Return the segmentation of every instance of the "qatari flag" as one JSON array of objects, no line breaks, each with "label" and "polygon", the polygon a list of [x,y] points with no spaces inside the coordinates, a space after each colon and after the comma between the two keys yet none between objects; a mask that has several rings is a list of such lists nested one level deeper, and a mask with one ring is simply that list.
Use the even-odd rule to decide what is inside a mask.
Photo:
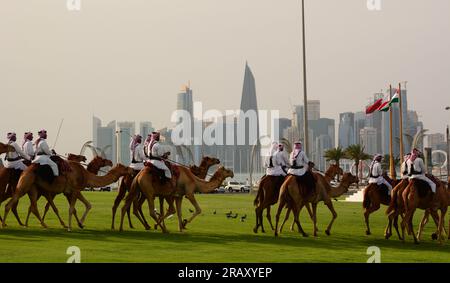
[{"label": "qatari flag", "polygon": [[366,114],[370,114],[376,111],[377,110],[378,110],[382,103],[383,99],[379,99],[372,105],[367,107],[366,110]]}]

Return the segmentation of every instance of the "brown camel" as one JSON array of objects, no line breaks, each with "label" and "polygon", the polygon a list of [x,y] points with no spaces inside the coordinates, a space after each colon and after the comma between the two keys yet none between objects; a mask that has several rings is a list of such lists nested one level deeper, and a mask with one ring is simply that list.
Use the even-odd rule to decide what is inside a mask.
[{"label": "brown camel", "polygon": [[[150,214],[155,221],[157,226],[160,226],[163,232],[167,232],[167,229],[161,223],[166,217],[174,213],[175,209],[173,205],[174,198],[176,198],[176,209],[179,225],[179,231],[181,232],[183,228],[181,213],[181,196],[187,192],[193,192],[198,191],[202,193],[209,193],[221,185],[224,180],[229,177],[234,177],[233,172],[221,166],[209,181],[206,181],[197,177],[187,168],[180,166],[172,166],[175,172],[180,172],[173,175],[176,180],[176,187],[173,182],[169,182],[161,183],[153,166],[146,166],[136,177],[133,181],[131,189],[126,198],[125,204],[122,208],[120,227],[121,232],[123,229],[123,220],[126,212],[134,200],[136,200],[140,192],[144,195],[148,202]],[[165,197],[169,204],[169,208],[166,214],[162,215],[158,218],[154,210],[154,199],[158,196]],[[142,219],[134,208],[133,212],[142,223]]]},{"label": "brown camel", "polygon": [[[120,203],[124,198],[127,193],[131,187],[132,182],[137,173],[135,173],[132,175],[124,176],[119,186],[118,194],[115,199],[112,209],[112,222],[111,229],[114,230],[115,228],[115,217],[116,211]],[[196,176],[201,179],[205,178],[210,167],[220,163],[220,160],[214,157],[204,156],[201,161],[200,166],[193,165],[189,167],[190,171]],[[145,229],[150,229],[142,210],[142,206],[145,201],[145,196],[140,195],[138,202],[135,202],[137,207],[136,208],[142,220]],[[201,210],[199,206],[194,204],[195,200],[194,196],[192,195],[193,202],[190,198],[192,204],[196,207],[194,214],[197,215],[201,213]],[[127,215],[130,229],[134,229],[131,221],[130,212],[131,206],[127,211]],[[164,199],[160,197],[160,206]]]},{"label": "brown camel", "polygon": [[[423,231],[424,227],[428,222],[429,215],[431,214],[436,225],[438,228],[438,215],[437,215],[432,211],[434,210],[427,209],[424,214],[419,226],[419,230],[417,234],[417,237],[420,242]],[[446,190],[447,192],[447,206],[450,206],[450,189],[448,186]],[[443,228],[444,232],[448,234],[448,239],[450,239],[450,218],[449,221],[449,228],[447,232],[445,226]],[[432,234],[432,239],[437,239],[438,231],[436,231],[436,232]],[[445,186],[444,182],[442,186]]]},{"label": "brown camel", "polygon": [[[101,168],[106,167],[113,167],[113,162],[107,159],[97,156],[87,165],[87,171],[93,174],[98,175]],[[81,155],[69,154],[66,160],[80,163],[86,161],[86,157]],[[85,206],[86,211],[85,216],[89,212],[92,207],[91,205],[84,197],[81,193],[78,196],[78,200],[80,200]],[[77,213],[75,208],[74,212],[74,216],[80,228],[84,228],[83,224],[86,218],[78,219]],[[51,204],[47,202],[42,218],[43,222]],[[28,226],[28,220],[31,213],[31,206],[28,212],[26,223],[25,225]],[[48,193],[50,198],[55,199],[53,198],[57,195],[43,191],[39,193]],[[61,225],[65,228],[67,228],[62,221]],[[39,200],[40,195],[38,195]],[[60,223],[62,220],[60,218]]]},{"label": "brown camel", "polygon": [[441,182],[437,182],[436,192],[434,194],[427,183],[421,180],[415,179],[411,179],[409,184],[402,194],[402,196],[405,208],[405,215],[401,224],[402,230],[402,235],[407,228],[408,234],[412,234],[415,244],[420,243],[414,232],[412,220],[416,209],[419,208],[425,210],[430,210],[431,215],[436,215],[440,211],[437,237],[441,245],[443,239],[442,234],[445,220],[445,216],[448,206],[447,192]]},{"label": "brown camel", "polygon": [[358,182],[358,178],[350,173],[344,173],[340,185],[337,187],[332,187],[321,174],[313,173],[316,183],[316,189],[310,193],[302,186],[299,187],[295,176],[290,175],[286,177],[286,179],[280,189],[279,204],[276,218],[275,237],[279,234],[278,226],[282,210],[286,205],[293,210],[295,222],[297,225],[299,232],[306,237],[307,235],[302,228],[299,219],[299,215],[302,207],[310,203],[312,204],[312,217],[314,228],[313,232],[314,236],[317,236],[317,204],[322,201],[326,204],[333,216],[333,217],[326,230],[326,234],[330,235],[332,225],[337,217],[337,213],[334,209],[332,202],[332,198],[338,197],[347,192],[351,184]]},{"label": "brown camel", "polygon": [[391,197],[388,209],[387,209],[386,213],[388,216],[388,224],[385,230],[385,238],[388,239],[392,236],[392,223],[396,230],[398,236],[400,240],[403,240],[403,236],[400,233],[398,227],[398,220],[399,216],[404,217],[405,209],[403,203],[402,193],[405,190],[409,183],[409,179],[402,179],[393,189],[391,193]]},{"label": "brown camel", "polygon": [[[270,211],[271,206],[277,203],[279,195],[280,188],[284,181],[285,177],[279,176],[271,176],[265,175],[260,181],[257,195],[254,201],[255,210],[256,214],[256,225],[254,229],[253,228],[254,233],[258,233],[258,228],[261,227],[262,232],[265,233],[263,225],[263,212],[265,208],[268,211],[266,216],[273,231],[274,229],[271,218]],[[329,183],[334,179],[336,175],[342,175],[343,173],[342,169],[335,164],[331,164],[324,176]],[[289,214],[290,210],[286,213]]]},{"label": "brown camel", "polygon": [[[366,227],[366,235],[371,235],[370,227],[369,222],[369,216],[373,213],[380,209],[381,204],[386,205],[384,206],[389,206],[391,200],[391,196],[388,192],[388,188],[384,185],[378,186],[375,182],[367,186],[364,190],[363,204],[365,221]],[[393,180],[388,177],[387,174],[383,174],[383,176],[386,180],[394,188],[399,184],[400,180]]]},{"label": "brown camel", "polygon": [[[96,176],[85,169],[81,164],[69,160],[67,163],[70,169],[66,172],[61,172],[61,175],[55,178],[51,184],[43,176],[42,172],[46,172],[46,174],[52,174],[50,170],[49,166],[42,166],[38,164],[33,164],[26,169],[19,180],[16,190],[5,208],[5,215],[2,224],[5,227],[6,217],[9,211],[25,193],[31,192],[30,198],[31,204],[31,210],[38,219],[43,227],[48,227],[41,218],[37,206],[38,191],[43,191],[56,194],[61,193],[68,195],[69,205],[69,210],[68,231],[71,231],[72,226],[72,214],[73,216],[76,201],[80,196],[80,191],[87,187],[102,187],[117,181],[121,177],[130,173],[131,168],[119,164],[112,168],[105,176]],[[53,207],[54,205],[53,200],[49,197],[47,199]],[[86,210],[82,218],[85,219],[87,211]],[[43,195],[47,197],[44,193]]]}]

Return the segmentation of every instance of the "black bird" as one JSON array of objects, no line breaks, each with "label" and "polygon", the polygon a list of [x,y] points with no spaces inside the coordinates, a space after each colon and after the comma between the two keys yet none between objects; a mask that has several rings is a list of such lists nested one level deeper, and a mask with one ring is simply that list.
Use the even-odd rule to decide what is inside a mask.
[{"label": "black bird", "polygon": [[214,216],[216,214],[216,210],[214,210],[213,212]]},{"label": "black bird", "polygon": [[245,215],[241,217],[241,219],[242,221],[246,219],[247,217],[246,213]]},{"label": "black bird", "polygon": [[189,209],[189,212],[193,213],[194,211],[191,209]]},{"label": "black bird", "polygon": [[236,212],[235,216],[229,216],[232,218],[237,218],[238,214]]},{"label": "black bird", "polygon": [[228,212],[230,213],[226,213],[227,216],[231,216],[232,215],[232,211]]}]

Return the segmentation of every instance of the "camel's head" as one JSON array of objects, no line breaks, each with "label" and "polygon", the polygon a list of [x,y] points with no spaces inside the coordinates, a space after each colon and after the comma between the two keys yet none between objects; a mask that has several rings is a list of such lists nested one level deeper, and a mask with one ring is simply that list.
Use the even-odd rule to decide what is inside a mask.
[{"label": "camel's head", "polygon": [[216,174],[220,174],[224,179],[229,178],[233,178],[234,176],[234,174],[232,170],[228,169],[227,170],[224,166],[220,166],[216,173]]},{"label": "camel's head", "polygon": [[118,163],[111,171],[113,171],[113,170],[120,176],[130,175],[133,174],[133,169],[127,166],[122,165],[122,164]]},{"label": "camel's head", "polygon": [[101,168],[102,167],[108,167],[106,166],[112,167],[113,165],[112,161],[109,160],[101,157],[100,156],[96,156],[91,162],[95,163],[96,164]]},{"label": "camel's head", "polygon": [[82,162],[86,162],[87,161],[86,157],[82,155],[78,155],[70,153],[69,153],[67,157],[68,162],[69,161],[73,161],[78,163]]},{"label": "camel's head", "polygon": [[204,156],[202,160],[203,163],[204,161],[206,165],[210,167],[211,166],[215,165],[220,164],[220,160],[216,158],[207,156]]},{"label": "camel's head", "polygon": [[14,152],[15,150],[13,146],[6,144],[4,144],[0,142],[0,154],[10,152]]},{"label": "camel's head", "polygon": [[342,180],[343,184],[345,182],[349,184],[357,183],[359,182],[359,178],[358,177],[353,175],[349,172],[347,172],[343,174]]}]

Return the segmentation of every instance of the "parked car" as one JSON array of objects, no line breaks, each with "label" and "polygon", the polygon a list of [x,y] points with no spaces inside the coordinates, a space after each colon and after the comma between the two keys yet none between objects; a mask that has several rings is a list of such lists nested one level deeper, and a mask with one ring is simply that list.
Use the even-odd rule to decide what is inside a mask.
[{"label": "parked car", "polygon": [[111,192],[111,187],[109,186],[105,187],[103,187],[99,190],[101,191],[104,191]]},{"label": "parked car", "polygon": [[230,181],[225,188],[228,192],[250,192],[250,186],[246,185],[243,183],[242,182]]},{"label": "parked car", "polygon": [[225,193],[226,192],[225,188],[221,186],[221,187],[215,189],[214,192],[215,193]]}]

